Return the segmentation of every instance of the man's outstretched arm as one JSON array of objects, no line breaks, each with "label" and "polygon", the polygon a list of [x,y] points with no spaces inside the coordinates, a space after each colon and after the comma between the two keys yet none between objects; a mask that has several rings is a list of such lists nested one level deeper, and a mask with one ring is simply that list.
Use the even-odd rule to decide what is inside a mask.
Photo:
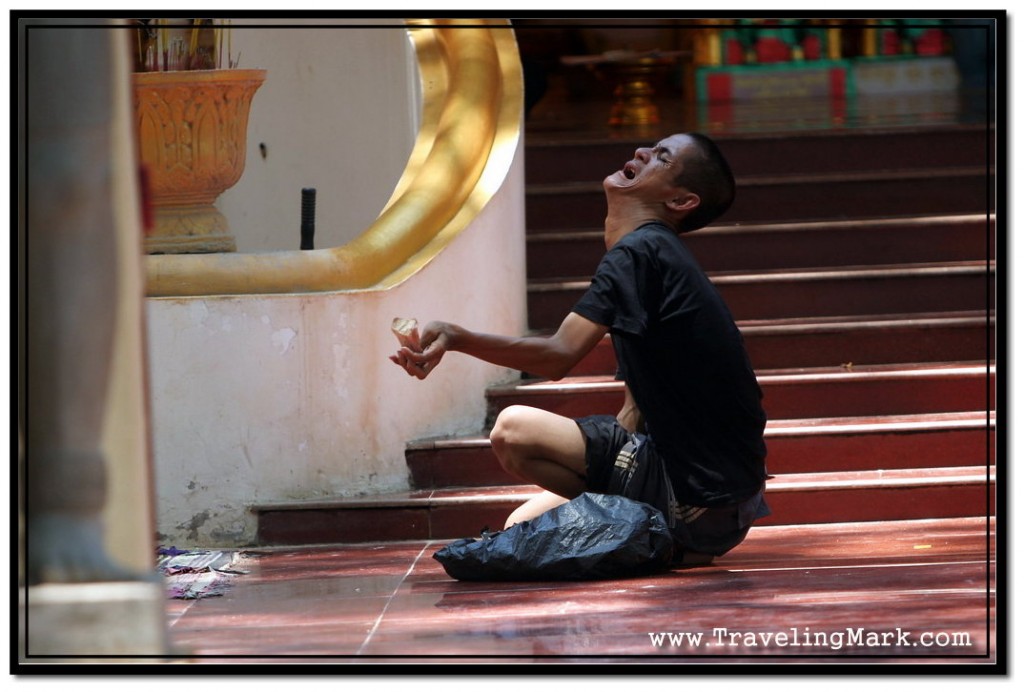
[{"label": "man's outstretched arm", "polygon": [[604,336],[608,329],[575,313],[569,313],[555,334],[548,336],[525,336],[513,337],[480,333],[446,322],[430,322],[421,334],[422,352],[417,354],[406,347],[390,359],[403,367],[409,374],[423,379],[433,370],[447,351],[460,352],[490,363],[557,380],[565,376]]}]

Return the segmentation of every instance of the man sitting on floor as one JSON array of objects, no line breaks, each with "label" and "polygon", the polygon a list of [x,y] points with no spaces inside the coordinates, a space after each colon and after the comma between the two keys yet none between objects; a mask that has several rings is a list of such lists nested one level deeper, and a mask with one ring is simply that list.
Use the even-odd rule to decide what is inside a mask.
[{"label": "man sitting on floor", "polygon": [[766,474],[762,395],[740,334],[726,305],[680,237],[715,220],[731,206],[736,191],[731,169],[714,142],[701,134],[678,134],[636,151],[633,159],[603,181],[607,202],[605,253],[588,290],[552,336],[513,337],[481,334],[447,322],[428,323],[421,335],[422,353],[404,347],[390,359],[421,380],[430,374],[448,351],[461,352],[491,363],[560,380],[610,332],[625,388],[624,406],[617,416],[591,416],[576,420],[526,406],[512,406],[500,412],[491,434],[491,444],[503,468],[514,476],[547,490],[513,511],[506,526],[534,517],[586,491],[618,494],[653,505],[664,513],[677,543],[677,558],[688,563],[706,562],[741,543],[754,520],[769,513],[763,499]]}]

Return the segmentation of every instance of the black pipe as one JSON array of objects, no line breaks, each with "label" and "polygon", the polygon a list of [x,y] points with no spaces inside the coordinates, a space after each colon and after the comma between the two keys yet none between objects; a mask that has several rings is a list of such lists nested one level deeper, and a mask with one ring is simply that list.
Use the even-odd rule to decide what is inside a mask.
[{"label": "black pipe", "polygon": [[316,192],[316,188],[302,188],[301,215],[301,224],[300,228],[301,240],[300,250],[310,250],[314,249],[315,218]]}]

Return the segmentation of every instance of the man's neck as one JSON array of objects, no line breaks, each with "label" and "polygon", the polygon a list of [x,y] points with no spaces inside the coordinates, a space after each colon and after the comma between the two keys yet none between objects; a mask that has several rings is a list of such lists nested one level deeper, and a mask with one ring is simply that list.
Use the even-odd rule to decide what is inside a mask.
[{"label": "man's neck", "polygon": [[604,238],[606,249],[610,249],[624,237],[638,228],[648,223],[659,222],[665,223],[655,215],[646,210],[635,210],[630,213],[615,213],[610,208],[605,220]]}]

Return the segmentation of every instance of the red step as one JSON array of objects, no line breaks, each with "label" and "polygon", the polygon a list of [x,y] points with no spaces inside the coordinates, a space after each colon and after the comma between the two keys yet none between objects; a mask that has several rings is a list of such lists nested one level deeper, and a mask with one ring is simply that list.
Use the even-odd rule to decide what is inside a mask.
[{"label": "red step", "polygon": [[849,521],[882,521],[906,519],[943,518],[993,515],[995,511],[996,487],[996,470],[991,465],[934,469],[858,471],[831,474],[813,473],[780,476],[769,482],[768,501],[773,511],[772,515],[760,521],[760,525],[777,525],[797,523],[825,523]]},{"label": "red step", "polygon": [[931,467],[959,466],[966,460],[979,463],[995,464],[995,411],[961,412],[918,414],[898,416],[779,420],[769,421],[766,432],[766,442],[769,452],[768,463],[771,473],[806,473],[826,471],[865,471],[883,469],[909,469],[924,465]]},{"label": "red step", "polygon": [[401,541],[406,540],[438,539],[477,535],[485,528],[500,529],[511,512],[540,489],[530,486],[509,486],[497,488],[460,489],[402,493],[364,498],[329,498],[262,505],[251,508],[257,516],[257,543],[263,546],[272,546]]},{"label": "red step", "polygon": [[[509,513],[540,490],[534,486],[501,486],[409,492],[371,498],[340,498],[276,503],[253,507],[258,522],[257,543],[266,546],[375,542],[421,539],[450,539],[478,535],[484,529],[500,529]],[[926,469],[866,471],[779,475],[769,481],[766,496],[774,514],[758,522],[762,525],[821,523],[986,516],[994,513],[995,471],[990,465]]]},{"label": "red step", "polygon": [[[994,369],[981,362],[969,363],[885,365],[758,371],[758,379],[764,394],[763,405],[769,419],[812,418],[934,413],[995,408]],[[592,414],[616,414],[623,404],[623,385],[609,375],[589,377],[570,377],[557,382],[541,380],[495,386],[488,390],[489,420],[493,420],[501,409],[516,404],[539,408],[569,417],[579,417]]]},{"label": "red step", "polygon": [[[823,173],[806,176],[775,176],[737,177],[737,195],[732,208],[718,220],[720,224],[785,222],[844,218],[983,213],[994,209],[990,171],[982,166],[925,170],[890,170],[859,173]],[[526,226],[531,233],[558,230],[602,228],[606,211],[606,201],[600,179],[593,182],[527,186]]]},{"label": "red step", "polygon": [[[983,260],[941,263],[817,269],[709,273],[709,277],[718,289],[736,320],[760,320],[873,314],[884,315],[926,312],[986,310],[994,297],[994,267]],[[531,329],[556,328],[589,287],[589,280],[568,280],[553,282],[532,282],[528,288],[528,307]]]},{"label": "red step", "polygon": [[[738,325],[755,369],[770,369],[837,366],[846,363],[865,365],[889,363],[971,361],[985,358],[994,342],[995,321],[984,311],[834,318],[815,318],[763,321],[740,321]],[[610,337],[605,337],[570,374],[574,376],[615,374],[616,362]]]},{"label": "red step", "polygon": [[764,392],[764,407],[769,417],[775,419],[817,417],[889,415],[925,413],[939,413],[969,410],[990,410],[995,408],[995,368],[985,363],[974,363],[855,366],[850,369],[809,369],[786,371],[764,371],[758,378]]},{"label": "red step", "polygon": [[[715,139],[737,175],[766,175],[824,173],[834,172],[838,166],[847,171],[871,171],[880,169],[943,168],[986,165],[994,134],[993,128],[980,125],[930,125],[926,128],[908,127],[832,130],[790,130],[782,134],[760,132],[755,134],[723,133],[715,135]],[[574,137],[572,132],[560,132],[558,140],[545,140],[542,133],[530,133],[525,150],[525,177],[529,184],[546,184],[570,181],[592,182],[618,169],[633,156],[637,148],[649,146],[654,143],[649,134],[637,135],[626,130],[615,139],[607,138],[595,141],[593,137]]]},{"label": "red step", "polygon": [[[766,431],[769,470],[774,474],[913,468],[918,465],[933,467],[960,466],[965,459],[994,461],[994,413],[979,411],[940,414],[783,420],[769,420]],[[487,436],[425,440],[410,444],[406,453],[412,486],[420,490],[450,487],[514,485],[519,482],[504,472],[494,455]]]},{"label": "red step", "polygon": [[732,208],[719,219],[721,223],[781,221],[858,217],[867,214],[877,217],[916,214],[944,214],[977,213],[981,210],[994,210],[992,172],[983,165],[952,169],[906,170],[888,170],[879,172],[823,174],[811,177],[779,176],[739,179],[736,184],[742,184]]},{"label": "red step", "polygon": [[852,363],[857,366],[889,363],[930,362],[950,362],[980,360],[994,356],[995,321],[989,314],[983,311],[931,314],[864,316],[842,319],[818,318],[763,322],[752,321],[742,322],[740,326],[752,362],[757,369],[804,367],[825,367],[839,363]]},{"label": "red step", "polygon": [[[706,271],[764,271],[780,267],[809,268],[925,262],[931,263],[987,259],[994,251],[994,221],[983,214],[960,215],[769,224],[716,225],[682,237]],[[527,275],[533,281],[571,277],[590,277],[606,250],[602,229],[530,234],[527,239]]]}]

